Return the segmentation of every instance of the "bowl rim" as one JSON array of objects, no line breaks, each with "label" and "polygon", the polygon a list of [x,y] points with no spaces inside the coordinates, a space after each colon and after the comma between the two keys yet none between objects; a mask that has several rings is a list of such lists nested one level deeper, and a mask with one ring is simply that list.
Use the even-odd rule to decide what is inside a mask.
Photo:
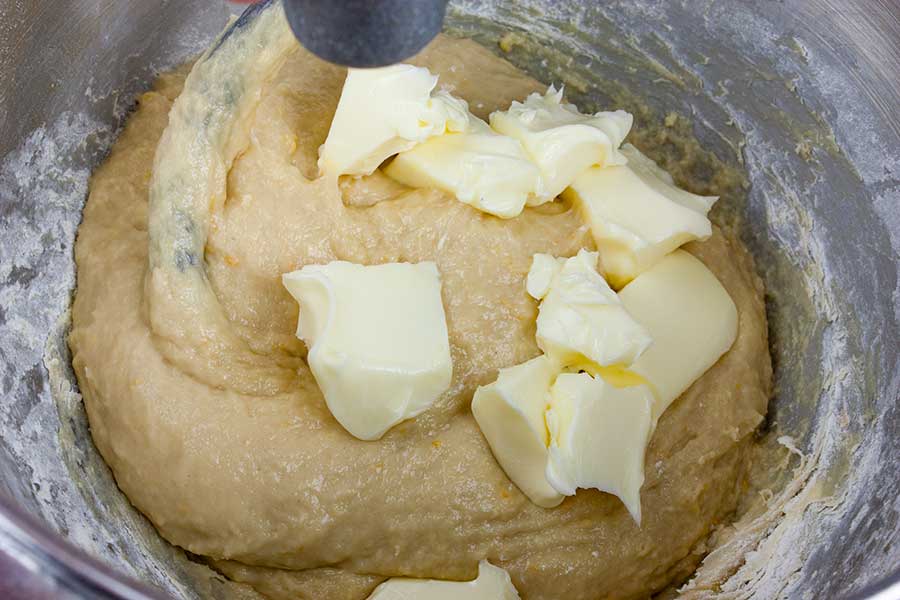
[{"label": "bowl rim", "polygon": [[7,495],[0,493],[0,556],[6,555],[0,566],[0,580],[13,582],[14,590],[24,590],[25,594],[38,590],[59,593],[59,597],[110,598],[125,600],[164,600],[170,597],[159,589],[118,571],[110,565],[91,555],[60,534],[50,529],[49,525],[25,510]]}]

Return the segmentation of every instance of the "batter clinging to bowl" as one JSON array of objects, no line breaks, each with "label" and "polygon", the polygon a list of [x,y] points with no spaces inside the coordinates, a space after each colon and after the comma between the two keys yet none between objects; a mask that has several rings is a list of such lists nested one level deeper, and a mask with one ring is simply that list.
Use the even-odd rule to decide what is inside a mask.
[{"label": "batter clinging to bowl", "polygon": [[[149,517],[166,540],[209,559],[214,568],[273,597],[365,599],[377,585],[392,577],[472,581],[482,560],[505,570],[523,599],[645,597],[687,577],[702,556],[698,550],[713,529],[734,511],[743,480],[745,454],[766,410],[771,374],[761,282],[746,251],[732,236],[714,228],[710,238],[683,246],[712,272],[736,307],[736,336],[725,354],[649,425],[637,524],[620,496],[584,488],[548,507],[528,496],[471,407],[474,394],[497,381],[498,372],[542,355],[555,359],[535,319],[551,300],[536,301],[525,289],[536,254],[562,258],[584,256],[597,249],[597,228],[572,193],[500,218],[451,191],[403,185],[380,170],[360,178],[319,172],[319,150],[331,128],[347,72],[311,56],[294,41],[277,4],[225,38],[192,69],[164,75],[143,97],[107,161],[95,172],[76,248],[78,279],[70,343],[95,442],[132,503]],[[283,274],[336,261],[364,265],[435,263],[453,375],[422,411],[387,428],[379,439],[358,439],[339,418],[307,351],[313,341],[296,339],[298,305],[282,284]],[[440,37],[410,63],[426,68],[472,111],[464,127],[446,126],[431,137],[472,133],[489,115],[546,88],[472,42]],[[583,364],[558,363],[553,376],[588,378],[619,390],[635,386],[614,379],[632,365],[601,365],[586,356]],[[610,264],[600,243],[599,265]],[[658,388],[650,375],[637,383]],[[387,357],[395,340],[382,340]]]}]

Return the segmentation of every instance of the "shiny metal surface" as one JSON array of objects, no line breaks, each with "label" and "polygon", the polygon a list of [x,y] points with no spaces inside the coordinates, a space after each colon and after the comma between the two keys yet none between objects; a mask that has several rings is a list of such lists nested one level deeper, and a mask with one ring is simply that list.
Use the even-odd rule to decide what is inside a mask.
[{"label": "shiny metal surface", "polygon": [[[749,193],[733,214],[758,260],[769,289],[769,310],[778,387],[762,443],[795,448],[795,458],[774,475],[765,513],[743,520],[700,569],[695,584],[721,579],[720,595],[729,598],[897,598],[900,544],[900,202],[900,4],[892,0],[774,2],[627,0],[607,2],[458,0],[449,6],[448,27],[495,48],[499,37],[512,31],[507,57],[543,79],[566,82],[569,96],[585,106],[607,104],[633,90],[650,108],[638,117],[656,120],[672,110],[691,119],[696,136],[722,158],[747,170]],[[9,499],[0,504],[0,569],[16,568],[77,595],[102,592],[78,588],[81,578],[111,586],[105,592],[139,598],[117,573],[145,581],[176,597],[233,597],[230,583],[165,543],[119,492],[93,446],[68,363],[65,341],[68,302],[75,283],[71,251],[91,168],[102,159],[137,92],[144,89],[156,71],[177,64],[201,49],[221,27],[232,8],[227,3],[130,0],[0,0],[0,395],[0,490]]]},{"label": "shiny metal surface", "polygon": [[284,0],[285,14],[298,40],[309,50],[320,57],[334,63],[354,67],[380,67],[404,61],[421,50],[441,31],[447,0],[418,0],[412,3],[405,0],[346,0],[324,3],[319,0]]},{"label": "shiny metal surface", "polygon": [[28,515],[10,499],[0,496],[0,597],[10,600],[34,600],[43,599],[64,600],[84,598],[111,597],[126,600],[161,600],[167,597],[161,590],[122,575],[108,566],[67,543],[64,538],[49,530],[39,521]]}]

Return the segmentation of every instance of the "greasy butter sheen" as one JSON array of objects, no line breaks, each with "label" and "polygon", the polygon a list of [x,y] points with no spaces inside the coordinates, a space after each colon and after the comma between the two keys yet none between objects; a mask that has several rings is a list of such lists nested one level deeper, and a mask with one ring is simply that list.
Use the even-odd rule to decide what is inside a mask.
[{"label": "greasy butter sheen", "polygon": [[640,489],[644,480],[644,456],[651,429],[653,398],[649,389],[643,385],[619,388],[586,373],[563,373],[557,379],[550,391],[551,401],[546,417],[551,439],[546,474],[549,483],[562,494],[574,495],[577,488],[595,488],[619,497],[636,523],[641,523]]},{"label": "greasy butter sheen", "polygon": [[310,348],[308,362],[332,414],[351,435],[364,440],[376,440],[398,422],[420,415],[449,386],[452,368],[444,310],[442,305],[440,276],[434,263],[395,263],[367,266],[335,260],[325,265],[310,265],[282,276],[283,284],[300,305],[297,334]]},{"label": "greasy butter sheen", "polygon": [[673,401],[706,372],[734,343],[738,330],[738,314],[734,301],[713,273],[700,261],[686,252],[679,250],[668,255],[621,290],[619,296],[623,305],[650,333],[654,342],[628,369],[650,383],[655,394],[653,418],[654,424]]},{"label": "greasy butter sheen", "polygon": [[537,194],[529,199],[529,205],[538,205],[551,200],[563,191],[582,172],[592,166],[600,167],[625,164],[626,160],[617,150],[631,128],[634,117],[625,111],[601,112],[591,115],[582,114],[575,106],[562,101],[563,91],[550,86],[545,94],[532,93],[522,102],[514,101],[508,110],[495,112],[490,115],[490,125],[495,131],[519,140],[540,170],[541,178]]},{"label": "greasy butter sheen", "polygon": [[431,137],[450,131],[462,131],[467,123],[466,103],[442,91],[432,93],[439,79],[426,69],[405,64],[374,69],[349,69],[338,105],[327,137],[320,151],[319,166],[321,173],[333,175],[369,175],[387,158]]},{"label": "greasy butter sheen", "polygon": [[536,506],[555,507],[562,501],[563,496],[547,482],[545,476],[549,439],[544,413],[550,401],[550,387],[558,374],[559,368],[547,356],[542,355],[522,364],[500,370],[497,380],[476,390],[472,404],[472,412],[496,459],[507,475]]},{"label": "greasy butter sheen", "polygon": [[694,240],[706,240],[711,234],[711,224],[706,215],[718,198],[695,195],[676,187],[671,176],[629,143],[621,148],[621,155],[627,158],[627,164],[602,168],[592,168],[580,173],[562,195],[577,205],[590,227],[599,251],[602,270],[613,287],[618,289],[684,243]]},{"label": "greasy butter sheen", "polygon": [[575,257],[559,259],[539,254],[535,255],[526,283],[526,289],[537,299],[541,300],[537,321],[536,339],[539,347],[557,363],[564,366],[588,362],[601,366],[630,365],[651,343],[652,339],[644,327],[630,315],[615,293],[596,270],[598,253],[581,249]]},{"label": "greasy butter sheen", "polygon": [[367,600],[519,600],[519,596],[506,571],[483,560],[479,564],[478,576],[475,580],[462,582],[428,579],[392,578],[378,586]]},{"label": "greasy butter sheen", "polygon": [[481,211],[503,218],[513,218],[521,213],[529,197],[535,194],[541,173],[526,155],[519,141],[513,138],[497,134],[486,123],[469,114],[469,124],[465,131],[434,137],[396,156],[384,170],[388,175],[409,186],[421,188],[428,187],[439,189],[454,195],[457,199]]}]

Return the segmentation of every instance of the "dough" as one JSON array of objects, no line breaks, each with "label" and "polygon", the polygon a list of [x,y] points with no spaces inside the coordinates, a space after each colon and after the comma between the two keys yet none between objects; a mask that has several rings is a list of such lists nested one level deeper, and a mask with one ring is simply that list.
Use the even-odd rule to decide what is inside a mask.
[{"label": "dough", "polygon": [[[498,369],[523,362],[539,353],[533,341],[537,303],[525,293],[524,280],[535,252],[567,256],[594,244],[576,212],[562,201],[529,210],[508,222],[490,217],[435,190],[409,190],[377,174],[362,180],[313,179],[318,146],[324,141],[341,89],[344,70],[321,62],[298,48],[265,87],[257,109],[244,118],[247,143],[227,173],[227,196],[211,203],[203,274],[224,315],[222,322],[205,319],[206,297],[155,284],[148,262],[148,190],[154,153],[186,71],[165,75],[143,96],[106,162],[95,172],[76,246],[78,277],[70,344],[94,439],[122,490],[170,542],[209,559],[219,570],[273,597],[358,600],[389,576],[472,580],[481,558],[507,569],[524,600],[644,597],[686,577],[700,560],[706,538],[734,510],[743,482],[743,459],[766,409],[771,375],[762,287],[749,256],[735,240],[718,230],[710,241],[686,247],[715,273],[734,299],[740,314],[739,336],[732,349],[664,414],[648,450],[642,498],[644,521],[638,529],[617,497],[585,489],[553,510],[541,509],[527,500],[497,466],[468,409],[476,386],[493,381]],[[305,363],[305,347],[294,336],[298,307],[280,284],[281,273],[333,260],[367,263],[434,260],[441,271],[454,368],[453,385],[428,412],[389,431],[379,442],[363,442],[352,437],[333,420]],[[481,117],[543,87],[473,42],[440,38],[414,61],[431,69]],[[197,318],[164,311],[181,303]]]}]

